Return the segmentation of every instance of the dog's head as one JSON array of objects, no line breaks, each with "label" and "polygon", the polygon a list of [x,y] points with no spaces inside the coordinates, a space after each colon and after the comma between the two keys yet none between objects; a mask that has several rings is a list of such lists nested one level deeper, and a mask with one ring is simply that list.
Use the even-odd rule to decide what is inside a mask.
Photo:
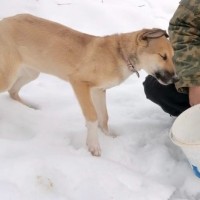
[{"label": "dog's head", "polygon": [[155,77],[160,83],[164,84],[168,84],[176,82],[178,79],[176,73],[175,75],[175,70],[172,58],[173,58],[173,53],[174,55],[173,49],[168,39],[167,40],[168,36],[166,32],[166,31],[159,29],[143,29],[137,36],[137,44],[138,46],[137,51],[138,63],[140,67],[140,68],[144,69],[147,73]]}]

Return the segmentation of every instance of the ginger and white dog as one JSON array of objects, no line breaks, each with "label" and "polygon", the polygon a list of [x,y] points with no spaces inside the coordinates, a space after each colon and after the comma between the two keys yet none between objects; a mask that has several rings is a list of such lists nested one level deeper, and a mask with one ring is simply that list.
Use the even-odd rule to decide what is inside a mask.
[{"label": "ginger and white dog", "polygon": [[3,19],[0,23],[0,92],[8,91],[11,97],[16,100],[23,103],[18,94],[21,87],[38,77],[40,72],[54,75],[62,79],[70,82],[73,88],[81,107],[86,121],[87,131],[87,144],[90,152],[96,156],[100,156],[101,152],[97,133],[98,127],[107,135],[109,135],[108,123],[108,117],[106,105],[106,89],[118,85],[133,73],[138,73],[142,69],[148,73],[156,77],[161,83],[166,84],[172,83],[176,78],[174,71],[174,66],[172,60],[173,54],[173,50],[167,38],[166,32],[160,29],[145,29],[129,33],[118,34],[102,37],[90,35],[73,30],[60,24],[43,19],[27,14],[23,14]]}]

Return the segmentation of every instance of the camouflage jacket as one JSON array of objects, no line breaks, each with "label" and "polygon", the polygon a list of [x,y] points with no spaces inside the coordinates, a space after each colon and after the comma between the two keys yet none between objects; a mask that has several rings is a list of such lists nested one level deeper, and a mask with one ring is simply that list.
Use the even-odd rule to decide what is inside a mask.
[{"label": "camouflage jacket", "polygon": [[195,86],[200,86],[200,0],[182,0],[179,6],[175,12],[170,22],[169,27],[169,32],[170,40],[174,49],[174,61],[176,69],[177,75],[179,76],[180,80],[176,83],[176,87],[178,91],[183,92],[188,92],[188,87]]}]

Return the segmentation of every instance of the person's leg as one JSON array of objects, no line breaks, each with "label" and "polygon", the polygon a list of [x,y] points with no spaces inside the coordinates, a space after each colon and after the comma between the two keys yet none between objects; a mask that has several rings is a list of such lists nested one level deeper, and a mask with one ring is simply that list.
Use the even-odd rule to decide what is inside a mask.
[{"label": "person's leg", "polygon": [[177,92],[177,91],[174,84],[167,85],[163,85],[158,82],[155,78],[149,75],[148,75],[145,80],[143,84],[144,86],[144,91],[146,95],[147,99],[148,99],[157,104],[166,112],[173,116],[177,116],[190,107],[189,103],[189,99],[188,94],[181,93]]}]

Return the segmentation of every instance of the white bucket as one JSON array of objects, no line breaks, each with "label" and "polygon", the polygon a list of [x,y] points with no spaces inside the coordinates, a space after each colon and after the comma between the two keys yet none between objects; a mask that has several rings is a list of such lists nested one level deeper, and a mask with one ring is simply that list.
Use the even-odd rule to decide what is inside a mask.
[{"label": "white bucket", "polygon": [[172,126],[170,133],[170,137],[173,143],[180,147],[183,151],[188,159],[190,163],[194,173],[199,179],[200,177],[200,104],[199,104],[190,108],[185,111],[180,115],[177,117]]}]

